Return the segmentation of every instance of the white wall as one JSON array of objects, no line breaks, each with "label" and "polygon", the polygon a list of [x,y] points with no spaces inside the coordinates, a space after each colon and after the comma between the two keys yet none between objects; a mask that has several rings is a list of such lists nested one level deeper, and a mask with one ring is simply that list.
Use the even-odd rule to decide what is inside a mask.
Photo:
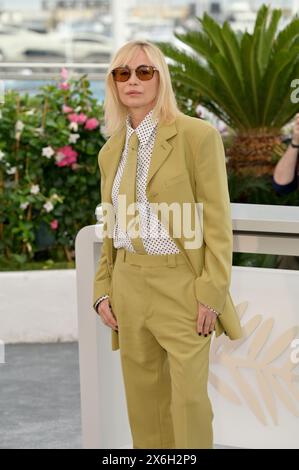
[{"label": "white wall", "polygon": [[67,270],[52,270],[46,271],[42,270],[13,272],[0,272],[0,338],[4,343],[35,342],[75,341],[78,339],[77,318],[76,279],[76,269]]}]

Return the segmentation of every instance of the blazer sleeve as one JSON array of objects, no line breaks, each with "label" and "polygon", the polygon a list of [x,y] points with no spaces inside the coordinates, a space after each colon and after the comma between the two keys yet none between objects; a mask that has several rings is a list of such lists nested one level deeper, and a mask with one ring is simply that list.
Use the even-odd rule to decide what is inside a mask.
[{"label": "blazer sleeve", "polygon": [[201,275],[195,279],[196,298],[201,302],[209,305],[221,314],[223,312],[230,283],[232,263],[233,239],[230,200],[228,186],[225,153],[221,136],[218,130],[212,126],[207,131],[199,143],[195,159],[195,174],[196,200],[203,203],[203,229],[204,261]]},{"label": "blazer sleeve", "polygon": [[[108,236],[104,236],[102,245],[101,254],[98,263],[97,269],[94,277],[93,294],[93,306],[100,297],[110,293],[111,280],[111,276],[109,268],[108,259],[108,253],[109,243],[113,242]],[[103,190],[105,183],[105,176],[100,163],[100,158],[101,150],[98,155],[98,162],[100,170],[101,178],[101,197],[103,194]]]}]

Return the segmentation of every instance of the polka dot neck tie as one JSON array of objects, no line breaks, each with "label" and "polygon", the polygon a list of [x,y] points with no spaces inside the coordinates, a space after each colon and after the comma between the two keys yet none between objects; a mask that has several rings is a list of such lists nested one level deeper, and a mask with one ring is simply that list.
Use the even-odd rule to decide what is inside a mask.
[{"label": "polka dot neck tie", "polygon": [[140,216],[136,199],[137,171],[138,135],[134,131],[128,142],[128,150],[127,159],[120,185],[119,192],[119,196],[122,196],[123,203],[118,205],[118,210],[121,206],[121,209],[118,214],[118,222],[125,233],[127,232],[130,238],[132,244],[136,252],[142,254],[146,254],[140,234],[141,233]]}]

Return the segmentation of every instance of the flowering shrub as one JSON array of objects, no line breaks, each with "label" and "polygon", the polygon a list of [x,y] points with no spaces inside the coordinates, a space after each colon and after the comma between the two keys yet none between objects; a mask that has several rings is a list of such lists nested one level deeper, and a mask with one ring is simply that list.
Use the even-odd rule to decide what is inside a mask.
[{"label": "flowering shrub", "polygon": [[94,210],[100,199],[100,191],[97,155],[105,140],[101,133],[102,107],[92,96],[86,74],[77,79],[69,77],[67,69],[62,69],[60,80],[40,88],[35,96],[22,95],[14,91],[6,91],[0,110],[0,253],[7,258],[22,262],[37,258],[37,253],[46,250],[50,251],[51,257],[71,261],[74,257],[74,239],[81,227],[95,222]]}]

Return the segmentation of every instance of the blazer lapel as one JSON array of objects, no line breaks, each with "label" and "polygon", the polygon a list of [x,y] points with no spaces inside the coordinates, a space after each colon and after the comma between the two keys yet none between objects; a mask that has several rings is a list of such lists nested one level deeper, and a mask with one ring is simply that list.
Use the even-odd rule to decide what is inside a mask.
[{"label": "blazer lapel", "polygon": [[[111,195],[113,182],[115,177],[125,143],[126,132],[126,128],[124,125],[123,128],[116,134],[112,136],[101,154],[101,163],[106,177],[105,194],[101,196],[103,201],[112,203],[112,199]],[[176,122],[167,125],[159,123],[158,121],[156,137],[152,153],[150,165],[147,177],[147,187],[148,187],[152,179],[168,156],[172,149],[172,145],[167,140],[177,134],[177,129]]]},{"label": "blazer lapel", "polygon": [[152,178],[159,169],[168,156],[172,149],[172,145],[167,141],[172,137],[177,134],[177,129],[175,121],[174,123],[168,125],[164,124],[162,125],[158,121],[157,133],[152,153],[150,165],[147,177],[147,188]]},{"label": "blazer lapel", "polygon": [[102,148],[101,155],[101,163],[106,179],[105,192],[102,196],[102,201],[108,202],[112,204],[112,199],[111,195],[112,187],[115,175],[117,171],[118,166],[121,156],[123,148],[125,144],[126,130],[125,125],[117,134],[111,136],[110,140],[106,142],[105,147]]}]

